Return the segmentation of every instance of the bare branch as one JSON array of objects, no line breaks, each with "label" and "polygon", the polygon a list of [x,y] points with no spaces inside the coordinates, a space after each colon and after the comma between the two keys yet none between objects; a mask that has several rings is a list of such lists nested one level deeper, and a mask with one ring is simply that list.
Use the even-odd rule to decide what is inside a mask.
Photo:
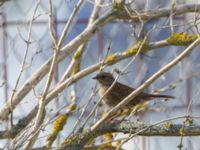
[{"label": "bare branch", "polygon": [[[26,82],[15,94],[13,97],[12,102],[12,109],[10,108],[10,104],[11,100],[9,99],[6,105],[1,108],[0,111],[0,120],[2,121],[6,119],[10,113],[16,106],[26,95],[31,90],[34,85],[38,84],[41,79],[46,75],[50,68],[50,63],[51,65],[53,56],[41,66]],[[63,47],[58,55],[58,57],[56,61],[56,65],[66,57],[74,50],[80,45],[89,39],[97,30],[101,29],[103,25],[112,20],[116,17],[116,12],[110,12],[100,18],[96,21],[88,28],[87,28],[73,40]]]},{"label": "bare branch", "polygon": [[[131,17],[126,11],[122,11],[118,16],[119,19],[127,20],[131,19],[135,21],[140,21],[140,19],[145,20],[150,20],[159,18],[164,17],[169,17],[171,14],[172,8],[170,7],[168,8],[161,8],[153,10],[143,11],[139,11],[140,18],[137,16],[139,15],[134,12],[131,13]],[[186,4],[178,6],[174,8],[173,9],[173,16],[181,15],[190,12],[199,12],[200,10],[200,4]]]},{"label": "bare branch", "polygon": [[53,57],[52,64],[51,64],[49,72],[47,81],[43,91],[41,99],[39,101],[39,108],[36,117],[32,132],[31,132],[26,144],[24,148],[26,150],[28,150],[33,147],[34,144],[36,140],[38,135],[39,135],[40,130],[38,130],[42,123],[42,118],[44,118],[45,114],[44,112],[45,108],[45,102],[47,94],[53,79],[54,71],[55,73],[56,64],[57,56],[58,58],[59,49],[56,42],[56,39],[52,25],[52,2],[53,1],[49,0],[49,14],[50,12],[49,19],[49,28],[51,35],[51,36],[53,43],[54,48],[53,49],[54,54]]},{"label": "bare branch", "polygon": [[[58,63],[68,56],[70,53],[80,45],[89,39],[97,30],[101,29],[103,25],[112,20],[116,18],[126,19],[130,19],[130,17],[131,16],[127,14],[128,18],[125,16],[124,18],[124,12],[119,12],[113,11],[115,12],[110,12],[97,20],[88,28],[86,28],[83,32],[61,49],[62,50],[59,55],[56,63]],[[47,62],[42,65],[26,82],[14,95],[12,101],[12,109],[9,108],[11,100],[12,99],[9,99],[7,104],[0,109],[0,120],[2,121],[6,119],[10,113],[16,106],[32,88],[35,85],[46,75],[49,69],[50,63],[51,65],[52,58],[50,58]],[[162,8],[164,9],[159,9],[155,11],[147,11],[142,14],[141,12],[140,17],[143,19],[154,19],[160,17],[164,17],[169,16],[171,11],[170,8]],[[176,13],[173,15],[179,15],[185,13],[192,12],[196,12],[199,10],[200,6],[199,4],[189,4],[187,5],[179,6],[173,9]],[[134,14],[133,16],[132,14],[131,19],[134,19]],[[137,20],[137,14],[135,19]]]},{"label": "bare branch", "polygon": [[[77,133],[72,137],[76,140],[70,140],[70,136],[69,139],[70,144],[67,144],[62,147],[61,150],[65,150],[72,149],[76,150],[81,149],[86,145],[88,141],[97,137],[103,135],[107,133],[117,133],[132,134],[136,134],[139,136],[181,136],[180,134],[180,130],[181,128],[182,130],[183,126],[182,124],[173,124],[171,128],[166,128],[165,124],[159,125],[155,125],[141,124],[124,122],[119,124],[113,123],[111,124],[107,123],[103,124],[96,130],[92,132],[89,130],[84,131],[81,133]],[[184,132],[185,135],[183,136],[199,136],[200,134],[200,126],[196,125],[189,125],[184,128],[185,129]]]}]

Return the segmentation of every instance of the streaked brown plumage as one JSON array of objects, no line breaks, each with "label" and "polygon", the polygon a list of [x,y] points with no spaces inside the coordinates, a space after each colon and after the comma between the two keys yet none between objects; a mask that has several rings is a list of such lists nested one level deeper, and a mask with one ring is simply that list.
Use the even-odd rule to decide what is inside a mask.
[{"label": "streaked brown plumage", "polygon": [[[116,82],[113,87],[105,96],[103,100],[103,101],[107,106],[112,107],[116,106],[119,103],[126,97],[135,90],[135,89],[121,83],[117,82]],[[101,98],[104,94],[112,84],[114,81],[115,80],[112,74],[106,72],[102,72],[98,74],[92,79],[96,79],[98,81],[99,85],[99,95]],[[145,102],[145,101],[149,101],[155,98],[175,98],[175,97],[167,95],[159,95],[149,94],[142,92],[132,100],[124,107],[127,108],[132,108],[138,104]]]}]

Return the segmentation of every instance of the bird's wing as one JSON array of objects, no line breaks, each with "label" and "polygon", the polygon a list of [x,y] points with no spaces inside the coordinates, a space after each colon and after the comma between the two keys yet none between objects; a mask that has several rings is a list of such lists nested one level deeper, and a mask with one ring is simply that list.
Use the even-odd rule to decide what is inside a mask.
[{"label": "bird's wing", "polygon": [[120,83],[116,83],[118,84],[115,84],[112,90],[114,91],[111,93],[115,93],[116,96],[120,96],[121,98],[122,99],[123,99],[127,96],[132,92],[136,89],[134,89],[126,85]]},{"label": "bird's wing", "polygon": [[[118,92],[118,94],[122,94],[124,97],[124,98],[134,91],[135,89],[126,85],[119,83],[118,82],[115,86],[115,88]],[[147,99],[158,98],[170,98],[174,99],[175,98],[174,96],[166,95],[154,94],[150,94],[143,92],[142,92],[137,96],[136,97],[140,96],[138,97]]]}]

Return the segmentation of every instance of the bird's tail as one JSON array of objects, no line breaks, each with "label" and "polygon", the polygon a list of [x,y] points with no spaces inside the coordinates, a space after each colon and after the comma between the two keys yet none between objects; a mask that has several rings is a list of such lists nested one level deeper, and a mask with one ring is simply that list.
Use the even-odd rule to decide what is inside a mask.
[{"label": "bird's tail", "polygon": [[175,97],[174,96],[166,95],[158,95],[154,94],[156,95],[152,94],[148,96],[151,96],[149,97],[156,98],[164,98],[171,99],[175,99]]}]

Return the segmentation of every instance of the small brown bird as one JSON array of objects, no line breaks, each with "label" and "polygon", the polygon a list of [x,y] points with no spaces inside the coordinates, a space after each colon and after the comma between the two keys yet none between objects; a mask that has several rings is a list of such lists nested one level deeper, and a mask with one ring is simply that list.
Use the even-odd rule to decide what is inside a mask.
[{"label": "small brown bird", "polygon": [[[103,102],[109,107],[113,107],[117,105],[119,103],[126,97],[135,90],[135,89],[121,83],[117,82],[116,82],[113,87],[104,97]],[[112,74],[106,72],[102,72],[98,74],[92,79],[96,79],[98,81],[99,85],[99,96],[102,97],[106,91],[107,91],[114,81],[115,80]],[[165,95],[159,95],[149,94],[142,92],[133,99],[126,105],[125,104],[125,108],[131,109],[135,106],[144,102],[149,101],[155,98],[174,98],[176,97]]]}]

